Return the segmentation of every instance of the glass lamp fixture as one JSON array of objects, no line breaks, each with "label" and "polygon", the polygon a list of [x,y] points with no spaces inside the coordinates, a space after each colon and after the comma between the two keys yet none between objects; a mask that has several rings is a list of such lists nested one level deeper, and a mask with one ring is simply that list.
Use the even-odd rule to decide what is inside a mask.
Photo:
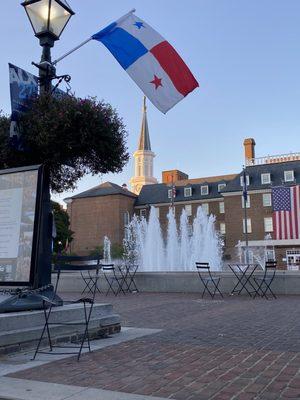
[{"label": "glass lamp fixture", "polygon": [[48,38],[54,41],[59,39],[70,18],[74,13],[70,7],[66,0],[26,0],[21,4],[25,9],[35,34],[39,39]]}]

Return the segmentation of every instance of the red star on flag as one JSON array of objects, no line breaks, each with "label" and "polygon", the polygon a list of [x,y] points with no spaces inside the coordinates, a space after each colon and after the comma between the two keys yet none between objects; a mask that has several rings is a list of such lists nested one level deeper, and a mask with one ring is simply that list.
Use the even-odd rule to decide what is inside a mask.
[{"label": "red star on flag", "polygon": [[154,79],[149,83],[151,83],[155,85],[155,88],[157,91],[158,87],[162,86],[161,87],[163,86],[161,82],[162,80],[162,78],[158,78],[155,74],[154,77]]}]

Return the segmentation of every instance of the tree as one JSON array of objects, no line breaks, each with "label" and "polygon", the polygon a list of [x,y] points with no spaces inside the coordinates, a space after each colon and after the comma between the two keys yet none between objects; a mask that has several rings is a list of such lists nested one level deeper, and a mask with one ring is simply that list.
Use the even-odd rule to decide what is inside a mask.
[{"label": "tree", "polygon": [[66,96],[59,98],[47,94],[31,99],[28,103],[28,111],[21,116],[20,121],[24,151],[18,151],[10,144],[9,131],[10,120],[0,112],[0,168],[7,168],[38,164],[44,164],[49,167],[51,179],[51,190],[58,192],[74,189],[78,180],[88,173],[95,174],[121,171],[129,158],[126,145],[127,134],[122,120],[112,106],[94,98],[80,99],[73,96]]},{"label": "tree", "polygon": [[54,240],[54,247],[53,249],[55,253],[57,253],[62,250],[66,248],[66,244],[71,242],[73,239],[73,233],[70,229],[70,222],[68,213],[65,211],[59,203],[52,201],[52,207],[56,229],[56,237]]}]

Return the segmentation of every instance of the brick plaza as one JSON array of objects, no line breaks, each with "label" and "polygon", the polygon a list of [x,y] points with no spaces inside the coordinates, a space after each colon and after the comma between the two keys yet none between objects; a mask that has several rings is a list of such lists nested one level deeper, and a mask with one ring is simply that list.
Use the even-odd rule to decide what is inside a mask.
[{"label": "brick plaza", "polygon": [[114,391],[182,400],[223,399],[300,399],[300,317],[299,296],[282,296],[276,300],[252,299],[245,297],[227,297],[223,300],[200,299],[198,294],[131,294],[124,296],[99,296],[98,301],[113,302],[116,312],[121,313],[123,326],[162,329],[158,333],[105,348],[83,356],[79,363],[72,357],[9,375],[16,378],[104,389]]}]

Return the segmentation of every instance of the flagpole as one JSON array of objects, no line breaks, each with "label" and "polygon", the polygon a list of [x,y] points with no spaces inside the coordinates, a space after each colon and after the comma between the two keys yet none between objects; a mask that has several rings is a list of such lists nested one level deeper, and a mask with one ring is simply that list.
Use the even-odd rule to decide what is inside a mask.
[{"label": "flagpole", "polygon": [[[93,39],[94,38],[90,37],[63,55],[51,63],[55,66],[58,62],[59,62],[68,56],[82,47]],[[121,17],[116,21],[116,23],[120,23],[130,15],[136,11],[136,9],[133,9]]]}]

